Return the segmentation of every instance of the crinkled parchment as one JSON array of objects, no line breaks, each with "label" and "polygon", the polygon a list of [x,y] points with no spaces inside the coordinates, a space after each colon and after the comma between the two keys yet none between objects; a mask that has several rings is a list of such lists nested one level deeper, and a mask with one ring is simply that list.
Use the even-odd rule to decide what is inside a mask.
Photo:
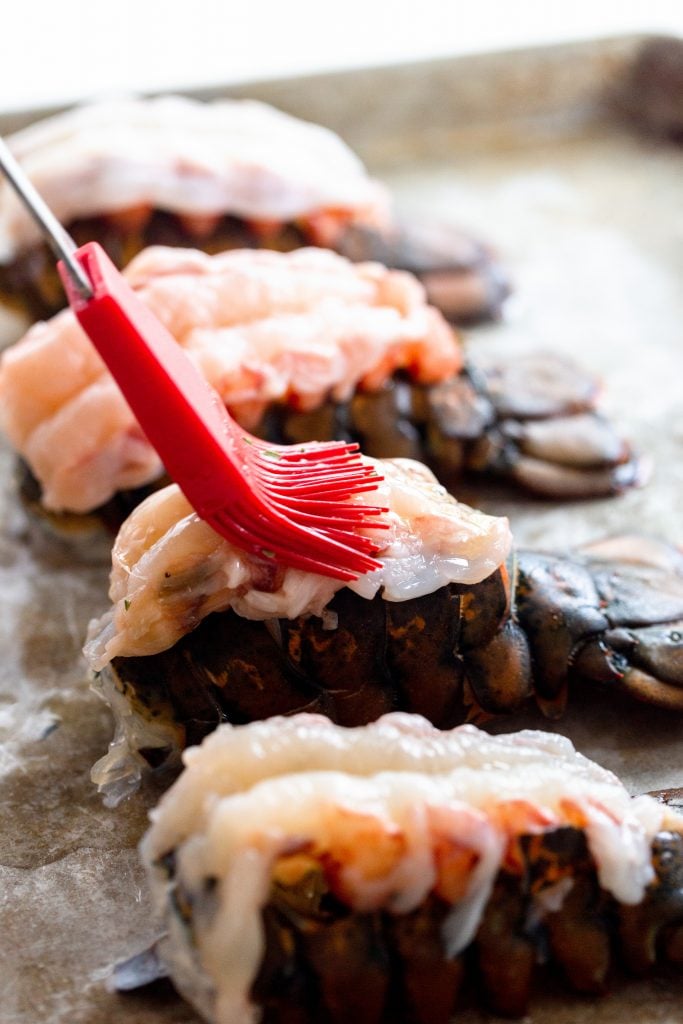
[{"label": "crinkled parchment", "polygon": [[[471,349],[512,352],[541,346],[571,353],[606,379],[605,407],[657,464],[650,486],[619,499],[563,507],[513,498],[503,491],[463,489],[463,497],[510,516],[519,542],[553,548],[624,530],[645,530],[682,542],[683,422],[682,153],[619,135],[565,139],[560,133],[550,141],[473,150],[444,139],[441,160],[382,168],[406,210],[442,215],[496,241],[514,276],[517,291],[504,325],[469,332]],[[80,647],[88,619],[106,608],[107,568],[34,530],[18,506],[13,489],[11,455],[1,456],[0,615],[0,1020],[7,1024],[183,1024],[197,1017],[169,991],[122,996],[109,993],[104,981],[113,962],[141,949],[154,938],[154,923],[135,849],[156,794],[151,788],[114,810],[105,810],[89,782],[89,767],[105,750],[111,731],[107,711],[87,689]],[[619,773],[634,792],[683,785],[683,721],[673,716],[624,701],[616,693],[584,697],[560,724],[550,725],[532,713],[496,726],[502,730],[531,725],[566,732],[581,750]],[[534,1002],[532,1024],[622,1024],[673,1024],[683,1019],[683,983],[670,973],[650,982],[617,979],[614,992],[602,1003],[554,992]],[[473,1022],[491,1018],[467,1013],[458,1020]]]}]

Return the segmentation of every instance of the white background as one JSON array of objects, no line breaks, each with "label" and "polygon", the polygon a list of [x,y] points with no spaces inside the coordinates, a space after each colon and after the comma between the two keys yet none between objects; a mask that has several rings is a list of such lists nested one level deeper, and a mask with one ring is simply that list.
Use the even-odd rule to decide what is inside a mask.
[{"label": "white background", "polygon": [[119,91],[219,84],[330,69],[644,31],[683,33],[683,0],[411,0],[207,0],[4,0],[0,40],[0,110],[9,111]]}]

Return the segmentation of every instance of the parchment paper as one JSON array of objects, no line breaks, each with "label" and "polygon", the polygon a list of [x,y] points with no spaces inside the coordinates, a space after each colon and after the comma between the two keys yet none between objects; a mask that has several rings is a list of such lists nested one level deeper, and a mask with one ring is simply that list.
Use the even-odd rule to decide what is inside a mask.
[{"label": "parchment paper", "polygon": [[[506,132],[483,139],[431,132],[427,158],[418,121],[403,127],[385,154],[375,152],[375,170],[387,177],[406,212],[445,217],[497,242],[517,286],[503,324],[469,332],[470,350],[515,352],[543,346],[571,353],[606,379],[605,407],[656,464],[649,487],[619,499],[563,507],[515,498],[503,489],[462,487],[461,497],[511,517],[518,543],[553,549],[627,529],[657,533],[682,543],[683,358],[681,354],[683,216],[681,151],[639,140],[607,125],[580,128],[568,114],[564,132],[557,127],[545,135]],[[89,781],[89,767],[104,751],[111,733],[107,710],[87,689],[80,647],[88,619],[106,608],[107,567],[33,530],[17,503],[12,482],[12,456],[4,449],[0,454],[0,945],[0,1022],[11,1024],[187,1024],[197,1017],[168,988],[124,997],[108,992],[104,983],[112,963],[147,945],[156,933],[135,848],[157,793],[152,785],[114,811],[103,808]],[[605,694],[580,693],[563,722],[551,725],[532,712],[495,726],[505,730],[526,726],[553,728],[570,736],[580,750],[618,772],[634,792],[683,785],[683,723],[673,716]],[[683,981],[666,972],[651,982],[615,978],[614,992],[600,1003],[556,991],[536,999],[529,1020],[534,1024],[617,1024],[672,1024],[683,1021]],[[414,84],[423,110],[432,81]],[[458,1018],[470,1024],[494,1019],[471,1011]]]}]

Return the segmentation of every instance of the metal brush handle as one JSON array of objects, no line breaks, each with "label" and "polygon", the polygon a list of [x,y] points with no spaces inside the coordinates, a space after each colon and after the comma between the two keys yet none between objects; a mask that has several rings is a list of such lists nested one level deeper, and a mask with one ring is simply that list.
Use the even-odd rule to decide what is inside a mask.
[{"label": "metal brush handle", "polygon": [[84,269],[75,257],[77,247],[74,241],[54,215],[37,191],[10,151],[4,140],[0,136],[0,168],[36,223],[58,260],[62,261],[81,297],[87,301],[93,297],[93,289]]}]

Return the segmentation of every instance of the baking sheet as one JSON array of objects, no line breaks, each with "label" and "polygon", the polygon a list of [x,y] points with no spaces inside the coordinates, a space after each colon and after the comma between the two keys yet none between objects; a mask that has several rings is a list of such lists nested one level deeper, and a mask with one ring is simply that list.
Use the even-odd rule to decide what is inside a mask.
[{"label": "baking sheet", "polygon": [[[658,533],[683,543],[679,506],[683,493],[683,362],[680,339],[683,316],[683,156],[680,150],[639,140],[616,125],[603,99],[639,41],[617,41],[456,61],[255,87],[250,92],[340,129],[393,188],[404,211],[443,217],[496,241],[515,279],[516,293],[503,324],[467,332],[471,351],[510,353],[540,347],[571,353],[606,379],[605,407],[656,464],[650,486],[615,500],[563,506],[530,502],[497,488],[462,487],[461,497],[511,517],[518,543],[554,548],[626,529]],[[151,942],[155,931],[135,848],[157,794],[153,784],[114,811],[104,809],[89,781],[89,767],[106,748],[111,729],[107,711],[87,689],[79,651],[87,620],[106,607],[106,566],[40,534],[18,508],[13,490],[11,454],[0,451],[0,950],[1,1024],[187,1024],[198,1018],[168,990],[122,996],[107,991],[105,980],[112,963]],[[618,772],[634,792],[683,785],[683,723],[670,714],[620,701],[617,694],[585,693],[559,725],[551,726],[534,713],[507,720],[496,728],[551,727],[569,735],[580,750]],[[601,1003],[552,991],[533,1002],[531,1023],[670,1024],[683,1020],[683,981],[669,971],[651,982],[622,979]],[[469,1010],[457,1018],[469,1024],[496,1019]]]}]

